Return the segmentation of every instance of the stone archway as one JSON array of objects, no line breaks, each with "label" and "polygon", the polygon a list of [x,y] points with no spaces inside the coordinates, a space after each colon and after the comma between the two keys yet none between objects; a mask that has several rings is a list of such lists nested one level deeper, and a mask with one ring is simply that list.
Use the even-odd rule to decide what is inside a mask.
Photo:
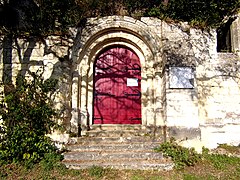
[{"label": "stone archway", "polygon": [[[123,46],[132,50],[139,58],[142,69],[141,70],[142,83],[141,89],[142,95],[141,104],[142,124],[143,126],[156,124],[156,116],[155,109],[160,107],[155,107],[154,100],[159,93],[154,94],[154,82],[158,82],[160,86],[162,82],[158,77],[156,81],[155,79],[156,75],[155,64],[159,64],[162,62],[161,55],[161,42],[158,36],[149,30],[148,26],[140,21],[127,17],[122,18],[117,16],[113,16],[100,19],[89,19],[90,24],[83,32],[82,40],[80,40],[83,45],[79,51],[77,57],[73,57],[73,67],[72,72],[73,76],[72,91],[72,114],[71,125],[77,127],[80,122],[83,130],[92,125],[93,113],[93,93],[94,83],[93,85],[94,62],[96,58],[103,49],[113,46]],[[162,119],[158,118],[161,122]]]}]

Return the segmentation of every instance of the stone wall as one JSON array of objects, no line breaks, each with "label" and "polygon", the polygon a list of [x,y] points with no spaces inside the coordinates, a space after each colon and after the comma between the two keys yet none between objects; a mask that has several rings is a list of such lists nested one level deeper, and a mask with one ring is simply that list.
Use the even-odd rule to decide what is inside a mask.
[{"label": "stone wall", "polygon": [[[20,39],[16,39],[12,37],[1,37],[0,44],[0,77],[3,83],[11,83],[15,84],[17,76],[21,75],[30,78],[30,72],[35,72],[42,76],[45,79],[54,78],[59,80],[59,88],[54,97],[55,106],[61,113],[61,118],[59,122],[63,123],[67,130],[70,126],[70,118],[71,106],[70,102],[71,98],[71,94],[69,90],[71,87],[71,67],[69,59],[68,52],[72,44],[71,39],[65,39],[56,36],[52,36],[42,40],[32,37],[25,38]],[[1,93],[5,90],[2,88]]]},{"label": "stone wall", "polygon": [[200,125],[202,132],[202,141],[214,148],[217,144],[211,142],[216,142],[221,144],[230,142],[235,145],[238,145],[240,141],[239,135],[240,129],[240,115],[239,117],[240,111],[239,112],[240,102],[240,76],[239,67],[240,63],[239,58],[236,54],[226,53],[218,53],[217,58],[205,63],[203,67],[199,68],[198,86],[199,100],[199,111]]},{"label": "stone wall", "polygon": [[[92,124],[93,94],[93,71],[95,58],[104,48],[115,45],[121,45],[130,48],[139,56],[142,67],[142,126],[166,126],[168,130],[168,137],[173,136],[181,140],[186,139],[193,141],[197,142],[199,146],[216,147],[218,143],[232,143],[236,145],[240,143],[240,109],[240,69],[239,71],[240,61],[238,54],[222,53],[217,53],[216,48],[217,42],[215,29],[204,31],[192,28],[186,23],[167,23],[155,18],[142,17],[140,21],[129,17],[110,16],[112,17],[95,18],[89,19],[85,29],[70,29],[68,38],[53,36],[41,40],[31,37],[20,39],[1,37],[0,42],[0,76],[4,84],[8,81],[15,82],[15,78],[19,74],[27,76],[29,71],[38,71],[45,78],[59,78],[59,88],[56,94],[56,106],[62,113],[61,121],[69,132],[78,133],[79,127],[84,131],[91,129]],[[234,47],[237,52],[238,43],[236,39]],[[233,24],[232,28],[237,27],[238,19]],[[232,37],[238,37],[238,33],[234,33]]]},{"label": "stone wall", "polygon": [[231,38],[231,44],[232,52],[237,53],[239,54],[240,52],[240,16],[239,13],[237,17],[236,15],[236,19],[233,22],[230,28]]},{"label": "stone wall", "polygon": [[[238,134],[240,132],[239,111],[240,105],[239,90],[240,86],[239,75],[239,55],[232,53],[217,53],[217,43],[216,32],[214,29],[206,31],[198,29],[190,28],[187,23],[170,24],[165,22],[161,22],[155,19],[147,18],[143,18],[144,22],[148,24],[151,28],[155,28],[162,40],[163,56],[165,67],[164,76],[166,80],[165,87],[166,100],[164,101],[165,107],[165,123],[169,129],[168,133],[169,137],[173,136],[182,140],[187,139],[192,141],[184,144],[190,146],[197,143],[199,147],[202,145],[212,148],[216,147],[218,143],[231,143],[237,146],[240,142]],[[171,88],[171,74],[170,70],[172,67],[189,68],[193,70],[193,88]],[[239,18],[232,23],[232,39],[234,52],[238,52]]]}]

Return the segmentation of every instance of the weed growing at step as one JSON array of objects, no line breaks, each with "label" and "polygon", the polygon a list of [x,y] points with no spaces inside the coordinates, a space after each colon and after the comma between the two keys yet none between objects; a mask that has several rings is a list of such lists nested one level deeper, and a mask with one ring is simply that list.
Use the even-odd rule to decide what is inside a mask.
[{"label": "weed growing at step", "polygon": [[[228,165],[233,166],[240,166],[240,157],[230,156],[226,154],[215,154],[209,153],[209,150],[205,148],[203,148],[202,152],[202,156],[204,160],[208,161],[209,163],[213,164],[213,166],[217,169],[222,170],[226,169],[226,168]],[[234,146],[229,149],[235,149],[238,147],[234,147]],[[223,146],[218,146],[221,147]]]},{"label": "weed growing at step", "polygon": [[89,168],[88,171],[88,172],[90,176],[99,178],[103,177],[105,171],[103,167],[97,166],[93,166]]},{"label": "weed growing at step", "polygon": [[144,177],[142,177],[138,175],[134,175],[131,179],[132,180],[144,180]]},{"label": "weed growing at step", "polygon": [[218,147],[223,149],[230,153],[234,154],[235,153],[239,153],[240,151],[240,146],[233,146],[226,144],[220,144]]},{"label": "weed growing at step", "polygon": [[171,142],[166,142],[161,144],[160,147],[156,148],[155,150],[159,152],[163,152],[164,155],[168,157],[171,157],[173,161],[175,164],[175,168],[178,169],[182,169],[187,166],[192,166],[194,165],[201,160],[201,155],[196,152],[194,148],[190,148],[190,149],[178,145],[173,139],[169,141]]},{"label": "weed growing at step", "polygon": [[[235,156],[230,156],[227,154],[210,153],[209,149],[203,147],[202,152],[202,154],[197,153],[194,149],[195,148],[186,148],[179,145],[173,140],[169,140],[171,141],[163,143],[159,146],[161,147],[156,148],[156,151],[161,152],[165,155],[165,156],[173,158],[172,159],[175,164],[175,168],[178,169],[182,169],[185,167],[189,166],[193,166],[199,162],[207,162],[213,165],[216,169],[220,170],[224,170],[228,166],[234,166],[239,167],[240,165],[240,158]],[[226,151],[226,153],[233,153],[240,152],[240,147],[225,145],[221,145],[217,148],[224,148]],[[186,179],[187,178],[191,176],[186,175]]]},{"label": "weed growing at step", "polygon": [[39,163],[42,168],[43,169],[48,171],[53,169],[55,167],[59,167],[63,165],[59,162],[63,160],[63,155],[62,155],[55,153],[46,153],[45,155],[44,153],[44,158],[39,162],[41,163]]}]

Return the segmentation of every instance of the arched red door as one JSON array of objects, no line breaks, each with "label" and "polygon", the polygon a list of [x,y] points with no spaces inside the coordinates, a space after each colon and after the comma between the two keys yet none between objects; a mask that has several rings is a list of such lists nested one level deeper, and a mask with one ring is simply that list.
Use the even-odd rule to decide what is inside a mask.
[{"label": "arched red door", "polygon": [[123,47],[113,47],[106,50],[100,54],[96,60],[94,68],[94,100],[93,124],[141,124],[141,68],[139,59],[137,55],[131,50],[127,48]]}]

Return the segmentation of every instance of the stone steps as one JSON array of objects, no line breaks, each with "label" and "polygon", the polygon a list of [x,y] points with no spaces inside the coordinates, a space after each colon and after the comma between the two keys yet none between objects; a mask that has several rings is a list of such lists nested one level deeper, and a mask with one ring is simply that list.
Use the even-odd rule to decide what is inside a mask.
[{"label": "stone steps", "polygon": [[145,135],[145,131],[139,130],[138,131],[134,130],[106,130],[98,131],[100,130],[93,130],[85,132],[85,136],[92,137],[110,137],[114,136],[117,137],[121,137],[138,136],[143,136]]},{"label": "stone steps", "polygon": [[68,168],[73,169],[85,169],[93,166],[99,166],[105,168],[120,169],[132,169],[137,170],[135,169],[142,170],[170,170],[173,168],[173,164],[172,162],[164,161],[160,161],[162,160],[156,161],[145,160],[139,159],[141,160],[130,161],[126,160],[122,161],[117,160],[115,161],[65,161],[64,163]]},{"label": "stone steps", "polygon": [[81,160],[87,161],[88,160],[93,160],[93,159],[97,161],[98,160],[106,159],[111,160],[125,160],[125,159],[129,160],[134,159],[134,160],[138,159],[142,159],[149,160],[147,159],[155,160],[162,159],[163,157],[161,153],[157,153],[147,152],[135,151],[137,152],[129,151],[125,152],[115,151],[104,151],[98,152],[100,151],[93,151],[87,152],[83,151],[85,152],[72,152],[65,155],[65,159],[72,160],[80,161]]},{"label": "stone steps", "polygon": [[138,142],[132,143],[122,143],[116,142],[118,143],[107,143],[101,144],[103,143],[95,144],[88,144],[86,145],[82,144],[72,145],[67,147],[68,150],[73,151],[103,151],[107,150],[118,151],[130,150],[135,151],[142,151],[152,149],[159,146],[159,143],[146,143],[142,144],[142,142],[136,143]]},{"label": "stone steps", "polygon": [[114,144],[118,143],[122,143],[126,142],[130,143],[139,142],[150,142],[154,143],[154,142],[158,143],[163,141],[161,137],[144,136],[137,136],[125,137],[119,136],[121,137],[78,137],[75,142],[79,145],[81,144],[85,144],[85,145],[89,144],[93,145],[94,144],[98,144],[104,141],[105,142],[104,144],[110,143],[114,143]]},{"label": "stone steps", "polygon": [[139,124],[133,125],[118,125],[120,124],[116,125],[108,124],[99,125],[93,124],[95,125],[91,125],[91,131],[88,132],[91,132],[93,130],[104,131],[108,131],[123,130],[123,131],[128,130],[141,130],[143,129],[142,125],[137,125]]},{"label": "stone steps", "polygon": [[77,169],[81,169],[88,168],[92,166],[100,166],[105,168],[126,169],[147,169],[168,170],[173,168],[173,163],[168,159],[163,157],[163,155],[154,151],[154,148],[158,147],[162,141],[161,138],[155,138],[146,136],[133,136],[129,137],[83,137],[77,138],[76,144],[70,144],[66,146],[67,152],[64,153],[64,158],[63,162],[68,168]]},{"label": "stone steps", "polygon": [[144,127],[144,128],[140,125],[92,125],[90,131],[85,131],[83,132],[84,136],[93,137],[125,137],[144,136],[150,136],[154,137],[158,136],[162,136],[163,132],[162,133],[163,129],[155,127]]}]

